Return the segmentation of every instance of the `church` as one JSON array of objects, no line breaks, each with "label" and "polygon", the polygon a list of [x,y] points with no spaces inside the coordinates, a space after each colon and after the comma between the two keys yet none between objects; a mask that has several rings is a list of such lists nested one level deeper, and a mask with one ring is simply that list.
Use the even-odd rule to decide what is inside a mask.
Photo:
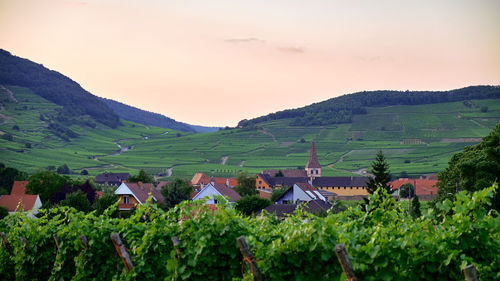
[{"label": "church", "polygon": [[273,189],[283,187],[283,186],[290,187],[297,183],[308,183],[318,189],[328,191],[336,194],[341,199],[350,199],[346,197],[351,197],[368,196],[367,187],[368,177],[322,177],[322,173],[321,166],[318,160],[314,142],[312,141],[309,158],[304,170],[265,170],[261,173],[256,175],[256,189],[264,191],[272,191]]}]

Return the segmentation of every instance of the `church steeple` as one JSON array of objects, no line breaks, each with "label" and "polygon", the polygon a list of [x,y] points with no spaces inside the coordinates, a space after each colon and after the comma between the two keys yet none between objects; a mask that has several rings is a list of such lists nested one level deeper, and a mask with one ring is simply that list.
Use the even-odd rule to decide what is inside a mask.
[{"label": "church steeple", "polygon": [[307,171],[307,176],[313,179],[316,177],[321,177],[321,166],[318,161],[314,144],[313,140],[312,144],[308,161],[305,167],[306,173]]}]

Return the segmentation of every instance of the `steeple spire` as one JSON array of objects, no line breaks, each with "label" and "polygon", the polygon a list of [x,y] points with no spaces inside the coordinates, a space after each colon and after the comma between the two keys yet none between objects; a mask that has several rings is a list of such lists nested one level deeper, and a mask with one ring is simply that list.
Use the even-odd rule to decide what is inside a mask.
[{"label": "steeple spire", "polygon": [[309,158],[307,163],[305,167],[306,173],[307,171],[307,176],[311,178],[312,181],[315,177],[321,177],[321,166],[318,161],[314,144],[313,140],[312,143]]},{"label": "steeple spire", "polygon": [[321,168],[321,166],[318,161],[317,158],[314,142],[313,140],[308,161],[306,166],[306,170],[308,168]]}]

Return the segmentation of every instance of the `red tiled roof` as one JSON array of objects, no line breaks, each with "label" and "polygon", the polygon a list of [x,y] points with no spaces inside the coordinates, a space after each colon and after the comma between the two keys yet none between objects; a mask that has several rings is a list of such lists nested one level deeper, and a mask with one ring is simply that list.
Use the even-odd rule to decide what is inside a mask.
[{"label": "red tiled roof", "polygon": [[103,194],[103,191],[96,191],[95,194],[96,195],[95,198],[101,198]]},{"label": "red tiled roof", "polygon": [[214,182],[218,184],[225,184],[229,183],[229,186],[232,187],[237,186],[237,179],[235,178],[217,177],[213,177],[211,178],[210,178],[209,182]]},{"label": "red tiled roof", "polygon": [[258,190],[259,192],[259,197],[261,198],[270,199],[272,194],[271,192],[263,190]]},{"label": "red tiled roof", "polygon": [[0,197],[0,206],[6,207],[9,212],[15,212],[17,207],[19,211],[20,210],[28,211],[32,210],[38,197],[38,195],[27,195],[23,194],[25,195],[4,195]]},{"label": "red tiled roof", "polygon": [[26,186],[28,183],[28,181],[15,181],[14,183],[10,194],[13,195],[25,195],[26,193]]},{"label": "red tiled roof", "polygon": [[409,183],[413,185],[415,187],[416,191],[416,195],[420,196],[423,195],[436,195],[438,191],[437,182],[437,180],[433,179],[415,179],[401,178],[392,182],[392,189],[398,189],[403,185]]},{"label": "red tiled roof", "polygon": [[307,177],[307,172],[304,170],[300,170],[296,169],[298,170],[264,170],[263,169],[262,174],[267,174],[273,177],[280,171],[282,172],[284,177]]},{"label": "red tiled roof", "polygon": [[146,201],[149,196],[150,191],[153,197],[154,196],[158,201],[158,203],[164,203],[165,201],[163,196],[161,193],[161,189],[157,188],[154,187],[153,184],[149,183],[141,183],[143,184],[135,183],[125,183],[127,186],[135,196],[140,202],[141,204],[146,202]]},{"label": "red tiled roof", "polygon": [[195,173],[192,179],[191,180],[191,184],[196,185],[204,184],[208,184],[209,182],[208,178],[206,177],[204,173]]},{"label": "red tiled roof", "polygon": [[314,144],[314,142],[312,142],[311,150],[310,151],[310,155],[307,164],[306,163],[306,168],[321,168],[321,166],[318,161],[317,158],[316,152]]},{"label": "red tiled roof", "polygon": [[296,185],[302,189],[304,191],[309,191],[313,192],[318,190],[317,189],[313,187],[313,186],[308,183],[297,183],[294,185]]},{"label": "red tiled roof", "polygon": [[226,186],[225,184],[219,184],[215,183],[214,185],[213,183],[214,188],[221,194],[228,197],[233,201],[236,201],[240,199],[241,197],[238,193],[231,188]]}]

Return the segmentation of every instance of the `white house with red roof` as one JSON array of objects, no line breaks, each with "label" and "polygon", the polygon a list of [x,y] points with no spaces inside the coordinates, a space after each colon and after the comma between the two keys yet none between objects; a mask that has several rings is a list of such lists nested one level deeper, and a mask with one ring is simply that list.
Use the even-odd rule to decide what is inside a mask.
[{"label": "white house with red roof", "polygon": [[216,183],[211,182],[204,186],[199,193],[198,193],[191,199],[196,200],[200,200],[207,197],[206,204],[218,204],[217,199],[213,197],[217,195],[224,197],[231,204],[235,202],[241,198],[239,194],[230,187],[224,184]]},{"label": "white house with red roof", "polygon": [[15,181],[12,188],[10,195],[2,195],[0,198],[0,205],[6,208],[10,214],[17,212],[25,212],[31,217],[35,217],[42,205],[39,195],[34,195],[26,194],[26,186],[28,183],[28,181]]},{"label": "white house with red roof", "polygon": [[140,182],[136,183],[123,182],[117,189],[114,193],[121,199],[118,206],[119,210],[130,210],[137,205],[144,204],[151,194],[152,198],[152,203],[164,203],[165,201],[160,188],[155,188],[153,184],[149,183],[144,183]]}]

